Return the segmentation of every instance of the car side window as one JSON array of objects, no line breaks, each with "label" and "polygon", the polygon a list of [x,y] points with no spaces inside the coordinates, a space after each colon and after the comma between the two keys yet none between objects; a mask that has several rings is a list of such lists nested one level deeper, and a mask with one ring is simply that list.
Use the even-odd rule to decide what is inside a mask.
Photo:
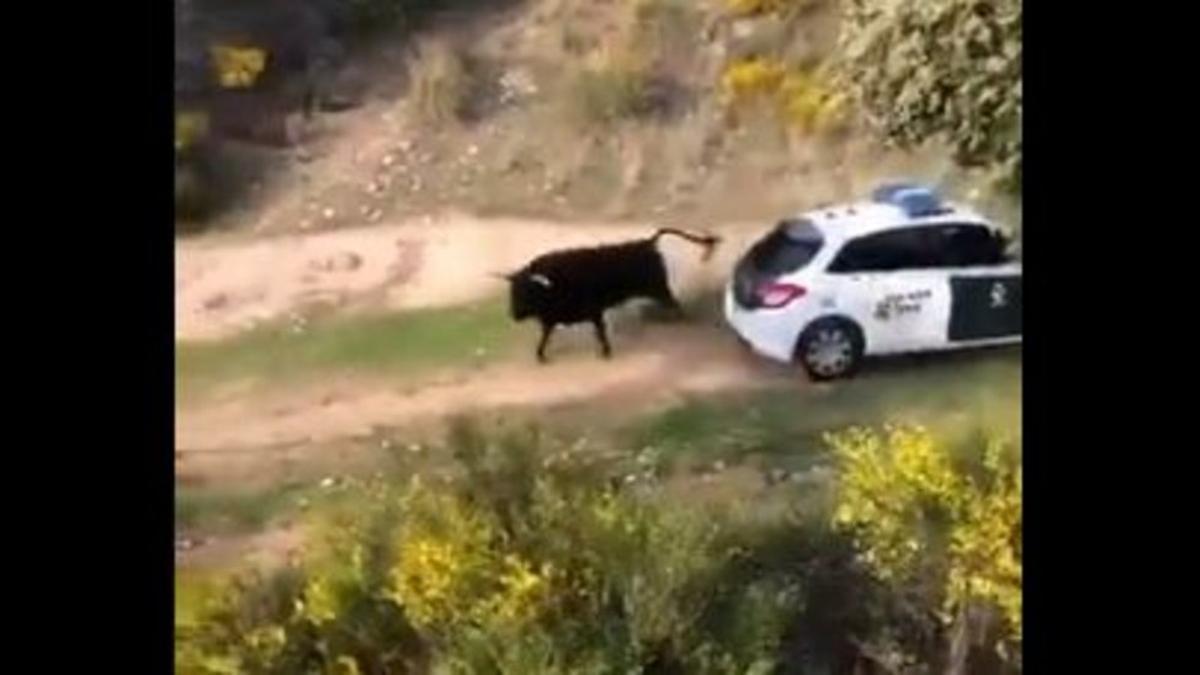
[{"label": "car side window", "polygon": [[998,265],[1005,261],[1003,240],[987,227],[973,224],[950,224],[931,228],[932,243],[940,267],[964,267]]},{"label": "car side window", "polygon": [[828,271],[838,273],[896,271],[910,269],[924,269],[937,266],[937,261],[930,246],[925,226],[893,230],[864,237],[848,242],[830,265]]}]

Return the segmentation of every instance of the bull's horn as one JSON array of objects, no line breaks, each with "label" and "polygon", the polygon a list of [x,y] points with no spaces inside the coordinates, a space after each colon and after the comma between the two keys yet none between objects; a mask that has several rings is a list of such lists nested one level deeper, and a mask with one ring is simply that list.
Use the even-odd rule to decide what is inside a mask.
[{"label": "bull's horn", "polygon": [[534,274],[530,276],[531,280],[548,288],[552,287],[552,283],[549,278],[544,275],[540,274]]}]

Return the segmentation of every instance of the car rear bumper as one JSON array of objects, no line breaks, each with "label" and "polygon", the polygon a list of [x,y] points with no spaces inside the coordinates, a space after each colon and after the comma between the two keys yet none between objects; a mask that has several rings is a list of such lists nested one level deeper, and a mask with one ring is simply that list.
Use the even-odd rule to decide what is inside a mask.
[{"label": "car rear bumper", "polygon": [[782,318],[778,312],[748,310],[739,306],[734,299],[732,288],[727,286],[724,296],[724,313],[727,322],[741,341],[757,354],[779,362],[790,363],[793,356],[797,332],[788,326],[789,322]]}]

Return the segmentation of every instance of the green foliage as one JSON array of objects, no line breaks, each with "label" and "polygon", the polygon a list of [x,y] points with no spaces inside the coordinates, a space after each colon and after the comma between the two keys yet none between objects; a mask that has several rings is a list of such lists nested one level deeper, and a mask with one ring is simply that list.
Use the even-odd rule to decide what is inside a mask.
[{"label": "green foliage", "polygon": [[981,609],[998,614],[1005,624],[999,634],[1012,645],[1021,643],[1021,471],[1019,454],[1009,445],[990,439],[980,453],[958,458],[926,431],[918,427],[892,427],[883,435],[860,427],[828,437],[839,462],[839,487],[833,524],[852,533],[864,562],[880,580],[900,590],[926,589],[908,596],[941,619],[947,627],[953,627]]},{"label": "green foliage", "polygon": [[931,138],[944,138],[954,147],[958,161],[964,165],[995,167],[1011,189],[1019,190],[1021,163],[1022,70],[1022,8],[1020,0],[848,0],[843,3],[843,30],[840,48],[845,81],[869,119],[888,138],[900,144],[917,144]]},{"label": "green foliage", "polygon": [[[414,482],[406,485],[374,481],[363,486],[362,504],[332,516],[320,530],[327,533],[300,564],[270,577],[252,577],[234,584],[198,587],[180,594],[183,610],[177,618],[177,659],[181,673],[357,672],[408,672],[419,666],[438,673],[611,672],[670,667],[701,673],[742,673],[771,666],[790,618],[800,608],[789,572],[778,570],[747,583],[730,583],[730,552],[741,532],[734,522],[609,487],[603,468],[558,452],[533,433],[493,441],[461,426],[453,442],[463,470],[451,483]],[[742,616],[730,621],[715,620],[714,611],[736,607]]]},{"label": "green foliage", "polygon": [[641,69],[612,66],[603,66],[594,68],[586,68],[577,73],[571,96],[578,118],[586,124],[601,125],[620,120],[643,117],[653,110],[650,95],[650,83],[648,74]]}]

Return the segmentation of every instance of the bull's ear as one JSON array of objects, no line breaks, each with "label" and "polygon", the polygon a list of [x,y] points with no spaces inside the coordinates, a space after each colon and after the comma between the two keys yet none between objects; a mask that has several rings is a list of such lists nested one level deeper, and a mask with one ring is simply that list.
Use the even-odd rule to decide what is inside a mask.
[{"label": "bull's ear", "polygon": [[534,274],[530,276],[531,280],[547,288],[552,287],[552,283],[549,278],[544,275],[540,274]]}]

